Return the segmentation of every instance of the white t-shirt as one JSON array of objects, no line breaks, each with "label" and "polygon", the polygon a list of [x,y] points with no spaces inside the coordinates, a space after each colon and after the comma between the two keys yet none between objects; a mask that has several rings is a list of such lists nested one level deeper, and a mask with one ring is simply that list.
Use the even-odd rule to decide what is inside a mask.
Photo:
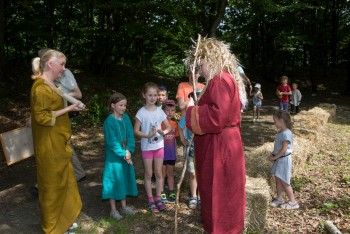
[{"label": "white t-shirt", "polygon": [[77,87],[77,83],[74,77],[74,76],[70,70],[66,68],[62,76],[59,78],[55,80],[56,85],[60,87],[64,93],[68,93],[73,90],[73,89]]},{"label": "white t-shirt", "polygon": [[[154,111],[150,111],[148,110],[144,107],[143,107],[137,112],[136,117],[141,123],[141,132],[146,133],[148,133],[147,134],[151,132],[153,125],[157,130],[161,128],[161,124],[167,117],[163,110],[162,110],[158,108]],[[159,135],[161,134],[156,133],[152,138],[141,138],[141,150],[144,151],[156,150],[164,147],[164,141],[163,136]]]}]

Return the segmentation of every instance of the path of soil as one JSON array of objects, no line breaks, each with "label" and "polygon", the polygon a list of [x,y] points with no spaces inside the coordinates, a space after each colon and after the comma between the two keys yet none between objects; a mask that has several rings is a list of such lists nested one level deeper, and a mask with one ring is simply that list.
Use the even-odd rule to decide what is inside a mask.
[{"label": "path of soil", "polygon": [[[37,198],[29,193],[30,188],[35,184],[35,162],[33,157],[11,166],[1,166],[0,173],[0,205],[1,209],[0,218],[0,233],[41,233],[40,224],[40,212]],[[74,129],[73,143],[85,169],[87,174],[87,179],[79,183],[79,187],[83,203],[83,208],[82,213],[78,220],[81,225],[87,227],[96,221],[108,216],[109,212],[109,205],[106,201],[101,201],[101,178],[103,167],[103,137],[101,128],[93,128],[88,131],[79,129]],[[264,108],[262,112],[262,121],[254,124],[251,120],[251,111],[243,114],[242,130],[245,146],[245,150],[249,151],[266,142],[273,141],[275,132],[271,116],[271,112],[275,107],[276,99],[264,100]],[[138,215],[134,220],[135,222],[129,228],[129,233],[173,233],[173,227],[174,205],[169,205],[167,211],[159,215],[153,216],[149,216],[146,221],[138,220]],[[182,189],[180,215],[179,225],[180,229],[179,233],[203,233],[200,221],[200,214],[198,210],[189,210],[186,205],[187,189]],[[140,158],[135,158],[135,164],[139,193],[139,197],[128,199],[129,204],[133,205],[141,214],[148,213],[144,200],[145,194],[142,182],[143,173],[142,164]],[[15,116],[11,119],[4,116],[0,116],[1,120],[0,133],[14,128],[19,126],[24,123],[18,120],[20,116]],[[271,230],[265,230],[266,233],[279,233],[285,231],[290,232],[291,230],[283,226],[283,220],[280,226],[271,223],[279,221],[269,215],[269,222],[268,227]],[[182,167],[183,156],[179,156],[176,168],[178,175]],[[100,228],[98,233],[114,233],[106,228]],[[289,226],[298,223],[298,217],[289,221]],[[349,106],[341,104],[343,109],[349,113]],[[311,107],[317,103],[309,102]],[[275,210],[272,214],[280,216]],[[180,146],[178,155],[182,155]],[[28,108],[24,108],[23,112],[28,111]],[[301,210],[298,214],[302,213],[304,209]],[[317,229],[307,229],[316,231]],[[138,151],[135,155],[139,155]]]}]

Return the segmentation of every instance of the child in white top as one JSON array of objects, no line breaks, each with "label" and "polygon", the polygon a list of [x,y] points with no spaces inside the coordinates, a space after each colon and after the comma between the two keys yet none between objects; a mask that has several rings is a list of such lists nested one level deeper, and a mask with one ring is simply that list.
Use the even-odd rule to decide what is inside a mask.
[{"label": "child in white top", "polygon": [[[144,107],[139,110],[136,115],[136,119],[134,127],[134,134],[141,138],[141,148],[143,161],[145,170],[144,181],[145,188],[148,198],[148,204],[152,212],[156,213],[165,210],[166,208],[165,204],[161,200],[161,196],[163,180],[162,175],[162,170],[164,155],[164,140],[163,136],[171,131],[171,127],[163,110],[157,108],[156,104],[158,95],[157,96],[158,87],[156,84],[149,82],[145,84],[142,94],[146,102]],[[151,182],[151,179],[153,171],[153,163],[154,165],[154,170],[156,177],[156,195],[155,199],[153,198]],[[163,131],[161,127],[162,122],[166,127]]]},{"label": "child in white top", "polygon": [[293,83],[292,86],[292,94],[290,100],[292,112],[290,113],[296,114],[300,112],[299,107],[301,100],[302,96],[300,90],[298,89],[298,85],[297,83]]},{"label": "child in white top", "polygon": [[[258,121],[259,121],[260,114],[260,110],[262,105],[263,96],[261,90],[261,85],[258,83],[256,83],[254,87],[254,91],[249,94],[252,96],[253,108],[253,122]],[[256,115],[256,119],[255,117]]]},{"label": "child in white top", "polygon": [[[276,207],[280,206],[283,209],[298,209],[299,207],[298,203],[296,202],[291,184],[292,166],[292,156],[291,154],[293,150],[293,136],[291,131],[292,125],[290,116],[287,111],[282,110],[278,110],[273,115],[273,119],[276,126],[279,130],[276,136],[273,152],[266,159],[273,162],[271,172],[275,177],[276,187],[277,193],[277,197],[272,200],[271,206]],[[289,201],[284,203],[282,196],[284,190],[287,194]]]}]

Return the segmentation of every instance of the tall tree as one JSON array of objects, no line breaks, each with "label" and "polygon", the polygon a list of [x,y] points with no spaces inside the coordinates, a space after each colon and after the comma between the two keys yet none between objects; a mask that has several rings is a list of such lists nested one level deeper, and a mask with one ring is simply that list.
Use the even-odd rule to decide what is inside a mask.
[{"label": "tall tree", "polygon": [[227,6],[228,2],[228,0],[218,0],[216,16],[215,17],[210,23],[209,30],[209,37],[215,37],[216,35],[216,31],[219,25],[225,14],[225,10]]},{"label": "tall tree", "polygon": [[6,59],[5,54],[5,29],[4,25],[5,20],[4,9],[4,0],[0,0],[0,82],[4,80],[6,72],[5,71],[5,63]]}]

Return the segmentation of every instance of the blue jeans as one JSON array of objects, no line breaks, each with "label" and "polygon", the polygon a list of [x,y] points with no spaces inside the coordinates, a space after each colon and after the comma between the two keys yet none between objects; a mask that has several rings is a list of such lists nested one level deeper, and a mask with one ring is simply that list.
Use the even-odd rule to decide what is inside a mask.
[{"label": "blue jeans", "polygon": [[279,104],[280,110],[283,110],[288,111],[288,102],[280,102]]}]

